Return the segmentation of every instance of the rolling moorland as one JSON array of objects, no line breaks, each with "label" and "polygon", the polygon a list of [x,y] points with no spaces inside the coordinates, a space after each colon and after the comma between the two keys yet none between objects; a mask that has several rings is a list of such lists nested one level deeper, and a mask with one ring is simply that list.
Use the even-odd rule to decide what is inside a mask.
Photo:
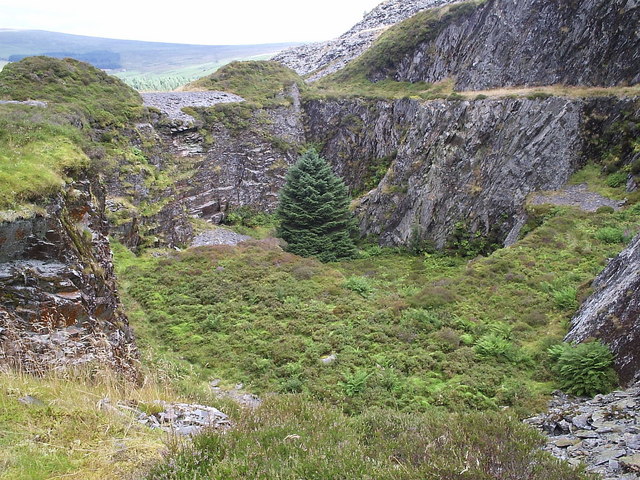
[{"label": "rolling moorland", "polygon": [[[640,9],[624,2],[590,0],[564,5],[533,0],[446,3],[417,13],[385,30],[368,49],[335,72],[312,82],[275,61],[234,62],[184,88],[237,94],[245,101],[184,109],[194,120],[177,120],[144,104],[140,95],[121,80],[80,61],[37,56],[8,64],[0,73],[0,249],[0,415],[0,478],[335,479],[635,479],[639,468],[636,397],[611,407],[603,417],[571,405],[545,424],[548,439],[522,420],[545,412],[554,389],[588,397],[633,385],[639,379],[638,266],[640,143],[639,40],[632,35]],[[328,264],[291,254],[275,236],[279,219],[274,213],[288,168],[309,148],[316,149],[344,181],[352,197],[357,256]],[[179,434],[175,403],[189,404],[195,417],[212,405],[229,416],[193,437]],[[237,238],[230,232],[250,236],[248,240],[191,247],[195,238]],[[305,77],[313,77],[314,65],[305,66]],[[619,436],[604,443],[607,430]],[[564,342],[567,333],[581,344]]]},{"label": "rolling moorland", "polygon": [[255,45],[195,45],[122,40],[83,36],[36,30],[18,30],[0,29],[0,66],[9,61],[17,61],[27,56],[44,55],[59,58],[69,57],[89,63],[118,76],[135,89],[142,91],[172,90],[213,72],[218,68],[234,60],[267,59],[277,52],[295,44],[291,43]]}]

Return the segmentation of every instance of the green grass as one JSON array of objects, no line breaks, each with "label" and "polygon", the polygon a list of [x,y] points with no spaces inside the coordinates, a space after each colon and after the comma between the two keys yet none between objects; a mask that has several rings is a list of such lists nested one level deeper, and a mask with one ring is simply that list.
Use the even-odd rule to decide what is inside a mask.
[{"label": "green grass", "polygon": [[[0,478],[4,480],[42,480],[55,478],[92,479],[127,479],[132,472],[146,469],[151,462],[159,462],[165,434],[140,426],[133,417],[123,416],[97,409],[97,401],[107,396],[113,401],[139,402],[165,398],[176,395],[160,388],[157,384],[138,387],[121,383],[107,374],[103,379],[74,378],[52,375],[40,378],[14,373],[2,372],[0,376],[2,385],[0,391]],[[17,399],[29,395],[41,401],[43,405],[25,405]]]},{"label": "green grass", "polygon": [[296,83],[301,90],[305,89],[304,81],[293,71],[274,61],[246,61],[244,62],[233,62],[221,68],[211,75],[200,79],[185,86],[184,90],[219,90],[237,94],[250,102],[265,106],[287,104],[289,100],[280,96],[281,92]]},{"label": "green grass", "polygon": [[193,446],[173,449],[164,463],[153,469],[147,479],[185,479],[238,480],[242,479],[321,480],[355,479],[398,480],[418,479],[443,480],[482,480],[514,478],[525,478],[533,480],[575,480],[593,478],[580,469],[575,470],[539,450],[542,440],[536,432],[503,413],[452,415],[434,410],[418,415],[375,409],[355,418],[346,416],[337,409],[294,395],[271,397],[255,412],[245,414],[234,429],[225,434],[207,433],[195,438]]},{"label": "green grass", "polygon": [[21,61],[9,64],[0,73],[0,98],[14,100],[44,100],[69,115],[80,116],[76,120],[100,127],[115,126],[123,126],[126,122],[139,117],[142,113],[142,101],[138,93],[126,85],[120,80],[84,63],[71,59],[58,60],[47,57],[29,57]]},{"label": "green grass", "polygon": [[[80,171],[92,167],[97,171],[117,168],[119,161],[118,129],[142,117],[143,108],[139,94],[120,81],[89,65],[70,59],[61,60],[43,57],[33,57],[9,65],[0,72],[0,98],[14,100],[39,100],[48,103],[43,107],[9,104],[0,105],[0,209],[21,210],[29,202],[39,202],[57,191]],[[127,138],[127,149],[131,140]]]},{"label": "green grass", "polygon": [[[560,341],[580,300],[588,294],[588,285],[608,259],[624,247],[596,233],[611,226],[632,234],[638,231],[640,209],[633,207],[623,212],[591,214],[559,208],[548,214],[544,223],[516,245],[470,261],[461,257],[438,255],[415,256],[386,252],[347,262],[325,264],[284,253],[271,242],[235,247],[204,247],[157,257],[135,257],[120,248],[116,256],[123,296],[130,306],[133,325],[147,338],[229,383],[242,382],[256,392],[301,392],[356,413],[371,405],[418,412],[436,405],[452,410],[495,409],[506,404],[523,414],[544,406],[544,394],[553,389],[553,378],[545,363],[547,347]],[[333,353],[336,362],[327,365],[319,360]]]},{"label": "green grass", "polygon": [[0,105],[0,209],[15,208],[26,202],[39,200],[56,191],[68,181],[68,174],[89,166],[89,159],[80,147],[82,143],[81,137],[76,129],[68,125],[51,123],[39,107],[29,107],[18,105]]}]

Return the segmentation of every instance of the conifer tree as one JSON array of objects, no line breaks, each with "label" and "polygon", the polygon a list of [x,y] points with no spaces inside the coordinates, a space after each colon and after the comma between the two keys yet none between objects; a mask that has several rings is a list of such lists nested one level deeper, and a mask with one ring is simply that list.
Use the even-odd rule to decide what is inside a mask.
[{"label": "conifer tree", "polygon": [[310,149],[303,154],[287,174],[286,182],[281,192],[277,215],[280,219],[279,236],[288,243],[288,251],[303,256],[313,256],[324,262],[353,257],[356,248],[350,235],[353,224],[348,208],[350,201],[345,185],[332,171],[327,162],[314,150]]}]

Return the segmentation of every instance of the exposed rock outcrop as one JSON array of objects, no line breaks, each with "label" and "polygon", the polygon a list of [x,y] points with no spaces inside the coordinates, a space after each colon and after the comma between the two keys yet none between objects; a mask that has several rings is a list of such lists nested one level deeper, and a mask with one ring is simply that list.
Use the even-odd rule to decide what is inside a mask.
[{"label": "exposed rock outcrop", "polygon": [[278,54],[273,59],[294,70],[300,75],[308,75],[308,81],[314,81],[340,69],[367,50],[386,28],[410,17],[419,11],[452,2],[453,0],[386,0],[365,15],[363,19],[337,39],[294,47]]},{"label": "exposed rock outcrop", "polygon": [[570,329],[565,341],[582,342],[589,338],[598,338],[608,345],[614,354],[616,369],[624,383],[640,378],[640,234],[634,238],[629,246],[608,265],[592,284],[594,292],[583,304],[572,320]]},{"label": "exposed rock outcrop", "polygon": [[617,118],[621,110],[635,108],[632,100],[613,101],[606,104],[597,101],[595,110],[591,101],[556,97],[543,100],[522,99],[501,99],[473,101],[373,101],[353,100],[308,102],[305,106],[307,139],[325,145],[321,153],[334,164],[334,168],[354,191],[361,191],[373,179],[373,189],[361,198],[357,209],[362,234],[380,235],[381,244],[406,244],[413,232],[441,247],[456,225],[461,223],[471,231],[480,231],[502,241],[517,226],[527,195],[538,190],[554,190],[560,188],[583,162],[586,141],[583,137],[585,123],[593,116],[597,116],[603,124]]},{"label": "exposed rock outcrop", "polygon": [[297,149],[304,141],[301,107],[296,92],[292,92],[293,102],[291,106],[252,110],[248,109],[237,112],[222,111],[210,119],[205,111],[201,112],[201,128],[197,131],[178,132],[165,129],[160,129],[163,148],[174,156],[188,158],[195,172],[187,179],[181,180],[175,185],[179,194],[175,200],[186,207],[189,215],[219,223],[228,210],[246,205],[256,209],[270,211],[275,208],[279,190],[283,184],[287,169],[297,160]]},{"label": "exposed rock outcrop", "polygon": [[605,86],[636,84],[640,79],[640,37],[636,28],[640,21],[640,4],[635,0],[588,0],[576,2],[550,2],[546,0],[489,0],[472,9],[459,9],[460,14],[450,16],[446,25],[438,24],[424,31],[425,40],[409,47],[400,55],[386,60],[383,67],[369,72],[368,77],[374,81],[390,78],[399,81],[418,82],[437,82],[453,76],[456,80],[456,87],[461,90],[478,90],[518,85],[551,85],[555,84]]},{"label": "exposed rock outcrop", "polygon": [[86,180],[78,180],[52,199],[45,212],[30,218],[0,224],[0,364],[16,367],[29,372],[38,372],[96,361],[113,367],[131,377],[135,377],[137,352],[132,335],[118,298],[107,231],[108,226],[104,216],[104,202],[102,188]]},{"label": "exposed rock outcrop", "polygon": [[213,407],[197,404],[174,403],[161,401],[156,401],[144,406],[145,410],[153,409],[158,411],[154,412],[142,411],[142,405],[130,404],[123,402],[112,403],[109,398],[102,398],[97,405],[98,409],[126,416],[133,415],[137,422],[150,428],[162,430],[169,433],[186,436],[195,435],[206,429],[228,430],[232,425],[227,415]]}]

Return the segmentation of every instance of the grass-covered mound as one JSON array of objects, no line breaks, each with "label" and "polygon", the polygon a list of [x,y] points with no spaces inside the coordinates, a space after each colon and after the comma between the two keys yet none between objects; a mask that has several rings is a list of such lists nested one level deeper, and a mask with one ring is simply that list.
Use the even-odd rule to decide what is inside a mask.
[{"label": "grass-covered mound", "polygon": [[96,127],[122,126],[129,120],[136,118],[142,113],[142,101],[138,93],[118,79],[88,64],[72,59],[57,59],[39,56],[26,58],[20,61],[6,65],[0,73],[0,99],[11,100],[41,100],[49,103],[50,107],[63,114],[74,114],[78,116],[75,120]]},{"label": "grass-covered mound", "polygon": [[304,81],[292,70],[275,61],[235,61],[221,68],[212,74],[202,78],[185,86],[183,90],[218,90],[233,93],[242,97],[249,102],[266,107],[276,105],[286,104],[289,100],[282,96],[282,92],[289,89],[292,85],[296,84],[300,90],[304,90],[305,86]]},{"label": "grass-covered mound", "polygon": [[21,210],[29,202],[39,202],[61,188],[77,172],[91,166],[103,167],[114,148],[113,139],[118,135],[116,130],[141,115],[143,108],[139,95],[119,80],[87,64],[70,59],[63,60],[44,57],[32,57],[7,65],[0,73],[0,99],[17,101],[32,100],[44,101],[47,105],[0,104],[0,210]]},{"label": "grass-covered mound", "polygon": [[163,464],[153,469],[147,479],[191,479],[232,480],[236,479],[327,480],[350,479],[405,480],[411,479],[456,480],[528,479],[533,480],[579,480],[593,478],[538,450],[542,443],[540,435],[506,415],[497,413],[455,415],[432,411],[417,415],[374,409],[359,417],[347,417],[338,410],[294,395],[269,398],[257,411],[240,418],[237,426],[226,434],[208,433],[195,438],[193,446],[175,449]]},{"label": "grass-covered mound", "polygon": [[[638,229],[640,209],[636,206],[621,212],[589,214],[570,209],[540,207],[537,211],[540,225],[515,246],[473,259],[438,254],[415,256],[372,248],[364,252],[365,258],[328,265],[288,254],[267,242],[234,247],[206,247],[160,256],[136,257],[119,248],[117,259],[123,294],[130,307],[130,318],[143,340],[172,351],[229,383],[242,382],[255,392],[301,392],[356,412],[373,405],[417,412],[438,405],[452,410],[491,409],[509,405],[521,412],[543,407],[543,395],[554,388],[549,347],[561,341],[572,313],[587,294],[590,282]],[[466,252],[474,250],[465,238],[451,248]]]},{"label": "grass-covered mound", "polygon": [[41,108],[18,105],[0,105],[0,210],[14,208],[29,201],[35,201],[56,191],[64,184],[69,173],[85,167],[91,162],[82,149],[83,141],[82,136],[76,128],[63,121],[59,123],[52,119],[50,113]]}]

